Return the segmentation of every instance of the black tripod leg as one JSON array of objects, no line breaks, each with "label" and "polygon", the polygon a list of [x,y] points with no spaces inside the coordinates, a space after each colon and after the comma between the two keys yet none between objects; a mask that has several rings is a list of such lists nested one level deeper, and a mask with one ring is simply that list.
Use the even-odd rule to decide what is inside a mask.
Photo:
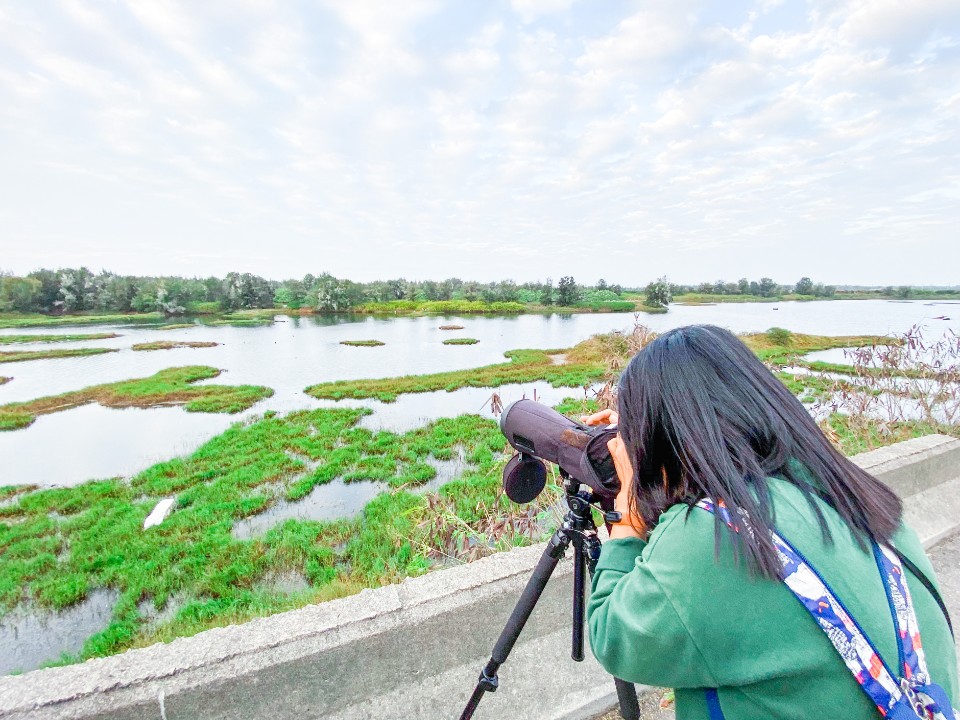
[{"label": "black tripod leg", "polygon": [[541,595],[555,568],[569,543],[565,536],[558,534],[554,535],[540,559],[496,643],[490,659],[482,671],[478,683],[459,720],[470,720],[485,692],[494,692],[498,686],[497,670],[506,660]]},{"label": "black tripod leg", "polygon": [[586,565],[582,542],[575,537],[573,541],[575,547],[574,560],[573,616],[572,623],[572,647],[571,656],[574,661],[581,662],[584,658],[584,632],[586,587],[585,583]]},{"label": "black tripod leg", "polygon": [[636,688],[633,684],[619,678],[614,678],[619,703],[620,713],[624,720],[640,720],[640,715],[639,703]]},{"label": "black tripod leg", "polygon": [[[592,576],[599,555],[600,547],[598,539],[593,534],[583,539],[582,546],[577,548],[578,561],[580,566],[575,565],[574,587],[574,654],[577,650],[577,633],[579,628],[580,657],[574,656],[575,660],[583,660],[583,628],[585,593],[585,577],[584,569],[588,568]],[[636,689],[633,684],[619,678],[614,678],[621,716],[625,720],[639,720],[640,716],[639,703]],[[580,583],[576,582],[578,570],[580,574]]]}]

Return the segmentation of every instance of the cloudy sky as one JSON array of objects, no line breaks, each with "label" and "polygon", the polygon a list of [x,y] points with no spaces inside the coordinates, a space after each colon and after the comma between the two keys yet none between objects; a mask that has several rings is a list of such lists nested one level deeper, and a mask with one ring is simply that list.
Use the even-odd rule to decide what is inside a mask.
[{"label": "cloudy sky", "polygon": [[663,274],[678,282],[766,276],[788,283],[804,275],[833,283],[960,284],[960,3],[955,0],[641,0],[343,0],[327,2],[247,0],[0,0],[0,270],[83,265],[125,273],[212,274],[247,270],[277,279],[324,271],[358,280],[392,277],[526,280],[564,275],[636,285]]}]

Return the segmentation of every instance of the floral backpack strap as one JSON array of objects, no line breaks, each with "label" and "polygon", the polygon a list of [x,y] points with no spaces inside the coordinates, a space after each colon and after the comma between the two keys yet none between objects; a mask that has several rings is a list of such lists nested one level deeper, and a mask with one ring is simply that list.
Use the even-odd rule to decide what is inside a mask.
[{"label": "floral backpack strap", "polygon": [[[881,716],[890,720],[960,720],[960,715],[951,706],[944,690],[930,681],[915,613],[899,559],[889,548],[874,547],[874,553],[883,578],[897,637],[901,675],[892,673],[858,624],[820,575],[793,546],[776,532],[771,531],[771,537],[782,565],[781,579],[816,621],[828,638],[861,688],[876,706]],[[717,515],[733,532],[752,531],[747,517],[738,511],[735,517],[724,504],[704,499],[697,506]]]}]

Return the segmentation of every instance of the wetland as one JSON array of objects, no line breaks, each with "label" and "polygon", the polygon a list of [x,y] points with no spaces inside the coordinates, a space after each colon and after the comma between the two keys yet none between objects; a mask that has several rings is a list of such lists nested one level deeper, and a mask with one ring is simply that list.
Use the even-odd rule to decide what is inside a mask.
[{"label": "wetland", "polygon": [[[268,324],[211,326],[180,322],[174,329],[114,322],[85,335],[65,335],[61,326],[31,329],[32,340],[10,340],[19,348],[51,341],[66,349],[99,346],[113,351],[92,356],[34,359],[9,366],[14,380],[0,390],[0,458],[0,633],[4,673],[109,654],[324,600],[537,539],[551,527],[554,486],[530,507],[512,506],[500,492],[500,469],[509,455],[490,408],[526,395],[576,415],[597,406],[592,391],[610,378],[610,358],[622,355],[633,314],[525,315],[468,317],[278,316]],[[816,373],[818,350],[841,379],[847,371],[838,349],[876,342],[921,322],[935,335],[959,328],[936,304],[869,301],[681,306],[640,320],[655,331],[700,321],[722,325],[740,333],[793,391],[809,402],[830,394],[830,382]],[[824,421],[845,453],[943,428],[900,422],[894,435],[864,427],[839,413]],[[160,501],[170,498],[174,509],[162,524],[144,530],[144,519]],[[387,344],[388,354],[342,345],[359,337]],[[134,352],[139,343],[170,344],[161,352]],[[460,336],[477,343],[448,348],[443,341]]]}]

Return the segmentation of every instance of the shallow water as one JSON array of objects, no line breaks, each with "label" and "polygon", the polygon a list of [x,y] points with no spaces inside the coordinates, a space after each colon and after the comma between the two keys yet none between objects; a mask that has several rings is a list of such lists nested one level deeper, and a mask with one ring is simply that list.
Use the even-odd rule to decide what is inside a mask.
[{"label": "shallow water", "polygon": [[113,607],[119,594],[114,590],[98,589],[89,593],[83,602],[61,611],[40,610],[35,608],[19,607],[0,619],[0,674],[36,669],[46,662],[56,660],[64,653],[76,653],[81,650],[86,639],[90,636],[105,629],[109,624]]},{"label": "shallow water", "polygon": [[[351,518],[357,515],[366,504],[389,487],[387,483],[375,481],[357,481],[345,484],[340,478],[316,487],[306,496],[299,501],[278,500],[266,510],[238,521],[233,526],[232,532],[235,539],[245,540],[262,535],[275,525],[289,519],[328,521]],[[406,488],[413,493],[432,492],[463,472],[465,464],[462,452],[448,460],[437,460],[431,457],[423,461],[436,469],[435,477],[423,484]]]},{"label": "shallow water", "polygon": [[[171,331],[117,325],[0,331],[11,334],[46,334],[119,332],[122,338],[59,344],[55,347],[118,347],[119,352],[96,356],[5,364],[1,371],[15,380],[0,387],[0,404],[66,392],[96,384],[147,376],[167,367],[205,363],[227,371],[210,383],[267,385],[276,393],[241,416],[187,413],[180,408],[112,409],[90,406],[41,417],[28,429],[0,433],[0,485],[34,483],[50,486],[75,484],[91,478],[133,474],[156,461],[188,453],[239,419],[271,409],[283,412],[326,405],[302,393],[305,387],[323,381],[445,371],[503,362],[503,352],[512,348],[566,348],[596,333],[631,328],[633,313],[541,316],[381,318],[361,316],[280,318],[272,326],[243,328],[199,326]],[[946,303],[871,301],[849,301],[723,304],[708,306],[673,306],[666,315],[641,315],[641,321],[658,331],[693,323],[714,323],[739,332],[764,330],[776,325],[798,332],[825,334],[880,334],[905,331],[914,324],[923,323],[934,336],[949,327],[960,331],[960,312]],[[492,390],[470,389],[461,392],[406,396],[393,404],[357,402],[375,408],[375,416],[363,420],[364,426],[406,430],[429,418],[479,411]],[[135,343],[159,340],[207,340],[223,343],[213,348],[136,352],[129,349]],[[349,347],[338,344],[344,339],[379,339],[387,344],[382,347]],[[472,337],[481,341],[473,346],[443,346],[443,338]],[[443,324],[463,324],[464,330],[440,331]],[[578,391],[562,390],[557,399]],[[941,315],[954,318],[948,321],[934,319]]]}]

